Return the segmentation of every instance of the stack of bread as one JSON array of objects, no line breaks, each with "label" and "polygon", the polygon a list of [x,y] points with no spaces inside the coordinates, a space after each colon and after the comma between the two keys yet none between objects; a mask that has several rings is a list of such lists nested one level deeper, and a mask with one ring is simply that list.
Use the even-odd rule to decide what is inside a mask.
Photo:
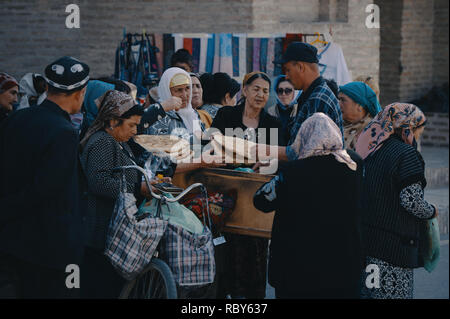
[{"label": "stack of bread", "polygon": [[148,151],[154,153],[163,154],[177,160],[183,160],[189,157],[192,157],[192,153],[191,151],[189,142],[177,136],[173,135],[135,135],[134,140]]}]

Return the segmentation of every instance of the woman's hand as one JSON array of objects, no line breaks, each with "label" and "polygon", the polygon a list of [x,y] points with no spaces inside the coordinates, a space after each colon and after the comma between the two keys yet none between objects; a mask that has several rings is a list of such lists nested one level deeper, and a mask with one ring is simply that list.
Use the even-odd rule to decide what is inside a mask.
[{"label": "woman's hand", "polygon": [[259,168],[262,167],[266,167],[270,165],[270,161],[265,162],[264,160],[264,162],[258,161],[252,168],[253,171],[255,172],[259,172]]},{"label": "woman's hand", "polygon": [[172,97],[162,102],[161,105],[166,113],[171,110],[173,110],[178,111],[182,106],[182,99],[178,97],[172,96]]}]

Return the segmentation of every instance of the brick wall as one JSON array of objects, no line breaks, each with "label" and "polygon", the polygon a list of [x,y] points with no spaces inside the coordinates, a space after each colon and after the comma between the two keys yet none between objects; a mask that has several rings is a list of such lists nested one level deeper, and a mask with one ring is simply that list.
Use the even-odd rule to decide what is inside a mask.
[{"label": "brick wall", "polygon": [[449,115],[444,113],[425,113],[427,120],[427,124],[421,139],[421,144],[424,146],[430,146],[449,147]]},{"label": "brick wall", "polygon": [[449,2],[441,0],[376,0],[375,3],[379,5],[381,10],[380,79],[381,103],[385,105],[397,101],[411,101],[419,98],[426,94],[435,85],[441,85],[448,82],[449,56],[448,52],[449,20],[448,12]]},{"label": "brick wall", "polygon": [[[303,7],[303,2],[295,0],[286,0],[294,9],[296,2],[298,4],[295,10],[304,13],[305,8],[319,8],[320,16],[324,17],[328,16],[329,21],[319,21],[319,12],[312,10],[311,16],[310,20],[318,22],[291,22],[280,18],[280,22],[276,30],[282,32],[323,33],[327,33],[331,25],[333,41],[337,43],[342,47],[347,65],[353,78],[355,78],[360,75],[370,75],[378,80],[379,75],[380,57],[380,29],[368,29],[365,25],[366,17],[369,15],[365,11],[367,5],[374,2],[370,0],[348,0],[310,1]],[[278,3],[286,3],[283,1],[275,1]],[[328,15],[325,13],[329,10]]]},{"label": "brick wall", "polygon": [[[63,55],[72,55],[81,59],[92,66],[92,76],[112,75],[114,67],[114,53],[125,27],[128,32],[141,32],[144,27],[147,32],[161,33],[180,32],[200,33],[205,32],[302,32],[306,33],[327,32],[332,22],[333,39],[342,46],[348,66],[353,75],[368,74],[378,77],[379,53],[379,31],[365,28],[365,6],[372,1],[348,0],[281,0],[157,0],[101,1],[75,0],[71,1],[43,0],[3,0],[0,9],[0,18],[4,27],[0,30],[0,69],[10,73],[18,79],[27,72],[42,72],[45,65]],[[81,16],[81,29],[65,29],[65,21],[67,14],[64,9],[68,3],[79,4]],[[328,16],[328,21],[317,22],[324,16]],[[319,18],[319,7],[322,13]]]},{"label": "brick wall", "polygon": [[433,26],[434,22],[433,7],[433,1],[421,0],[404,0],[403,5],[402,27],[401,31],[402,37],[400,60],[401,58],[402,71],[400,75],[400,86],[399,99],[402,101],[410,101],[419,98],[427,93],[432,86],[433,80]]},{"label": "brick wall", "polygon": [[434,17],[433,40],[433,80],[433,85],[439,85],[449,82],[449,0],[434,0]]},{"label": "brick wall", "polygon": [[[433,83],[448,82],[448,1],[440,0],[429,1],[421,0],[215,0],[96,0],[2,0],[0,8],[0,20],[3,26],[0,30],[0,70],[8,72],[19,79],[26,72],[43,72],[43,67],[53,60],[63,55],[73,55],[85,61],[92,66],[92,76],[112,75],[114,67],[114,53],[124,28],[129,32],[142,32],[142,28],[151,33],[187,32],[192,33],[213,32],[272,33],[280,32],[327,33],[331,25],[334,41],[342,46],[349,70],[354,78],[360,75],[370,75],[380,80],[381,102],[385,104],[400,99],[411,100],[429,89]],[[65,8],[68,3],[78,3],[81,13],[81,29],[65,29]],[[381,29],[368,29],[365,25],[367,5],[374,2],[381,8]]]},{"label": "brick wall", "polygon": [[[146,32],[162,33],[181,32],[247,32],[253,29],[253,0],[247,0],[146,0],[109,1],[75,0],[68,1],[52,0],[2,0],[0,7],[0,20],[3,26],[0,30],[0,70],[5,71],[18,78],[29,72],[43,72],[44,66],[62,55],[72,55],[86,62],[91,66],[93,76],[111,75],[114,70],[114,53],[125,27],[128,32],[141,32],[145,28]],[[72,3],[79,4],[81,16],[81,29],[65,29],[65,20],[68,15],[65,11],[66,5]]]},{"label": "brick wall", "polygon": [[401,51],[401,32],[403,5],[403,0],[378,0],[374,2],[380,7],[380,75],[379,79],[380,95],[380,102],[382,105],[386,105],[398,99],[400,89],[399,85],[400,81],[401,65],[400,55]]}]

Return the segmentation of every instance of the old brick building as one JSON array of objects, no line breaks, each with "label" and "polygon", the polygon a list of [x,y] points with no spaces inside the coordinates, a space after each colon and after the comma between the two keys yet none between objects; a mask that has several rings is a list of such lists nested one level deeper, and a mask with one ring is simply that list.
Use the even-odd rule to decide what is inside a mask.
[{"label": "old brick building", "polygon": [[[26,72],[43,72],[43,67],[49,62],[62,55],[70,55],[80,58],[91,65],[94,76],[113,74],[115,49],[122,36],[123,27],[130,32],[140,32],[144,29],[150,33],[193,32],[197,33],[210,32],[274,33],[278,32],[325,33],[331,28],[334,41],[342,46],[347,64],[352,76],[370,75],[380,80],[382,104],[397,100],[410,100],[416,98],[430,89],[433,85],[448,82],[448,0],[375,0],[177,0],[162,0],[94,1],[82,0],[74,1],[42,0],[3,0],[0,5],[0,17],[3,27],[0,31],[0,70],[8,72],[19,78]],[[79,4],[82,26],[78,29],[66,29],[65,22],[67,15],[65,8],[70,3]],[[381,8],[381,29],[367,28],[365,24],[368,14],[365,7],[374,2]]]}]

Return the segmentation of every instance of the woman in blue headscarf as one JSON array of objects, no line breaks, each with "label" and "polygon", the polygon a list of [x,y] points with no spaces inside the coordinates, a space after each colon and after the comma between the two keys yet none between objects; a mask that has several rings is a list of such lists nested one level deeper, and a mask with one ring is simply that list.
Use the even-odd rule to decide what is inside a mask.
[{"label": "woman in blue headscarf", "polygon": [[288,132],[288,125],[291,119],[296,116],[298,107],[297,100],[301,94],[300,90],[296,95],[294,87],[290,81],[286,79],[286,75],[281,75],[274,79],[274,87],[276,100],[276,104],[273,105],[267,109],[268,113],[278,119],[281,123],[283,132]]},{"label": "woman in blue headscarf", "polygon": [[366,84],[362,82],[351,82],[343,86],[340,86],[340,90],[338,96],[344,122],[344,132],[345,148],[355,150],[356,141],[362,131],[381,110],[381,107],[375,92]]}]

